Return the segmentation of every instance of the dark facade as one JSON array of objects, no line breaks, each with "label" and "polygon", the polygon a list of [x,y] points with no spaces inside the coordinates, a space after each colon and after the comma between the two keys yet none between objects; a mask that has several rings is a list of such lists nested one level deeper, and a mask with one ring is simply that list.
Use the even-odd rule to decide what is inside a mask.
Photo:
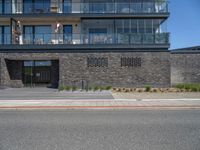
[{"label": "dark facade", "polygon": [[97,1],[95,0],[91,1],[83,0],[73,1],[47,0],[40,3],[34,2],[18,1],[15,3],[7,0],[7,5],[1,2],[0,17],[1,24],[0,27],[0,84],[3,86],[18,87],[44,85],[54,87],[69,85],[73,85],[80,86],[84,85],[93,86],[110,86],[139,87],[150,85],[157,87],[166,87],[170,86],[170,52],[168,51],[169,45],[169,33],[166,32],[165,23],[169,16],[168,7],[168,3],[164,1],[151,0],[125,1],[120,0],[114,1]]},{"label": "dark facade", "polygon": [[182,83],[200,83],[200,48],[199,46],[197,47],[191,47],[180,49],[173,50],[172,49],[170,58],[171,62],[171,81],[172,85],[174,85]]}]

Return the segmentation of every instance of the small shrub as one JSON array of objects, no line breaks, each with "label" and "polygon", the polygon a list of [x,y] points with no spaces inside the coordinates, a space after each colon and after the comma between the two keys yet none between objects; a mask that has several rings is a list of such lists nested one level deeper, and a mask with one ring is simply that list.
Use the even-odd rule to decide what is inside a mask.
[{"label": "small shrub", "polygon": [[141,89],[138,90],[139,94],[140,93],[144,91]]},{"label": "small shrub", "polygon": [[93,87],[92,88],[91,86],[87,88],[89,89],[87,90],[92,91]]},{"label": "small shrub", "polygon": [[130,92],[130,89],[126,89],[125,92]]},{"label": "small shrub", "polygon": [[189,92],[192,92],[190,91],[195,92],[196,92],[200,91],[200,84],[179,84],[175,86],[175,87],[179,89],[183,89]]},{"label": "small shrub", "polygon": [[145,90],[146,92],[150,92],[151,90],[151,86],[147,85],[146,87],[145,85]]},{"label": "small shrub", "polygon": [[199,91],[198,87],[191,87],[191,91],[194,92],[198,92]]},{"label": "small shrub", "polygon": [[120,88],[119,87],[118,92],[122,92],[124,90]]},{"label": "small shrub", "polygon": [[78,88],[76,86],[72,86],[72,91],[76,91]]},{"label": "small shrub", "polygon": [[93,90],[96,91],[100,90],[100,87],[99,86],[95,86]]},{"label": "small shrub", "polygon": [[158,89],[155,88],[154,90],[153,88],[153,92],[158,92]]},{"label": "small shrub", "polygon": [[64,89],[64,90],[69,91],[73,88],[69,86],[65,86]]},{"label": "small shrub", "polygon": [[106,89],[107,90],[111,90],[112,88],[112,86],[106,86],[105,90]]},{"label": "small shrub", "polygon": [[113,88],[114,91],[117,91],[117,88]]}]

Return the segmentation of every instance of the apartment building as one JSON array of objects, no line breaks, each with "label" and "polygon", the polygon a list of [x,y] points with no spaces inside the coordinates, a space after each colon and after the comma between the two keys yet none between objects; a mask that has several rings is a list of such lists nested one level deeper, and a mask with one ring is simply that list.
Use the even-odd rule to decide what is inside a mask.
[{"label": "apartment building", "polygon": [[107,86],[140,87],[146,85],[150,85],[160,87],[165,87],[170,85],[170,69],[169,34],[167,31],[166,21],[169,16],[168,6],[168,2],[164,0],[0,0],[0,85],[12,87],[37,86],[45,85],[43,86],[57,87],[66,85],[83,87],[88,86]]}]

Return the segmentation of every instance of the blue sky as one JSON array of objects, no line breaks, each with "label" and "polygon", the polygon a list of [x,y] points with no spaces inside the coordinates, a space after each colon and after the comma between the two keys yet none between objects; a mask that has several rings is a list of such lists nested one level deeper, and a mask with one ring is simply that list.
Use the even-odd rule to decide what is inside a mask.
[{"label": "blue sky", "polygon": [[184,48],[182,47],[200,46],[200,0],[169,0],[170,17],[167,24],[168,24],[168,31],[172,34],[170,35],[171,43],[171,48],[169,49]]}]

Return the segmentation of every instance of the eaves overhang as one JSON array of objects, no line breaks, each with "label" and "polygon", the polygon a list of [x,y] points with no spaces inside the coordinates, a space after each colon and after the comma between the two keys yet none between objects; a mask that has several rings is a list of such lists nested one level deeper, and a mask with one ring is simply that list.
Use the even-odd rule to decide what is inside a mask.
[{"label": "eaves overhang", "polygon": [[105,45],[99,44],[89,44],[91,45],[86,44],[74,45],[68,45],[64,44],[62,45],[0,45],[0,52],[4,53],[9,52],[75,52],[73,53],[78,52],[169,52],[168,50],[170,46],[169,44],[156,44],[158,45],[152,44],[153,45],[149,44],[144,45],[138,44],[140,45],[120,44],[109,44]]},{"label": "eaves overhang", "polygon": [[17,19],[23,19],[34,18],[38,19],[39,18],[45,18],[43,19],[54,18],[61,19],[67,17],[73,18],[90,19],[88,18],[95,19],[99,18],[103,19],[117,18],[154,18],[167,19],[169,17],[170,13],[137,13],[133,14],[125,13],[115,13],[117,14],[109,13],[102,14],[100,13],[80,13],[62,14],[57,13],[53,14],[51,13],[47,13],[45,14],[1,14],[0,17],[2,19],[14,18]]}]

